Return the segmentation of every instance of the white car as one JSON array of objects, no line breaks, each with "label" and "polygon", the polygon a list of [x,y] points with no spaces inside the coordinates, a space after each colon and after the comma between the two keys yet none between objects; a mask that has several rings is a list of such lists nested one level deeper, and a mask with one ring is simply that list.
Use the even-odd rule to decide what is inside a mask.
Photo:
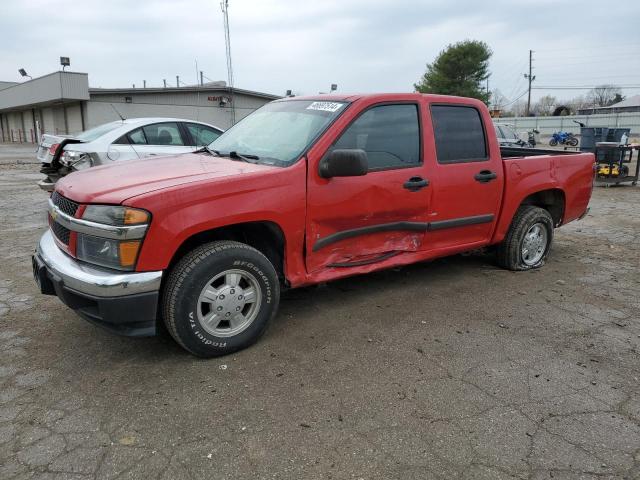
[{"label": "white car", "polygon": [[167,118],[134,118],[107,123],[85,131],[77,135],[67,136],[43,135],[37,152],[37,158],[42,164],[41,172],[48,177],[37,184],[46,191],[52,191],[57,180],[71,172],[113,162],[156,156],[176,155],[191,152],[209,144],[221,135],[223,129],[204,123],[185,119]]}]

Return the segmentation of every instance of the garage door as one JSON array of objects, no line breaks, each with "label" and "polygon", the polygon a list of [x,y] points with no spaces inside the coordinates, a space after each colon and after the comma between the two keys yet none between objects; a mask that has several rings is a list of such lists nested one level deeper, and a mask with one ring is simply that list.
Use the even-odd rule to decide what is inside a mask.
[{"label": "garage door", "polygon": [[42,119],[43,123],[42,128],[43,133],[55,134],[55,130],[53,113],[52,108],[43,108],[42,111]]},{"label": "garage door", "polygon": [[82,126],[81,107],[79,103],[75,105],[67,106],[66,108],[68,129],[68,133],[73,134],[79,133],[83,130]]}]

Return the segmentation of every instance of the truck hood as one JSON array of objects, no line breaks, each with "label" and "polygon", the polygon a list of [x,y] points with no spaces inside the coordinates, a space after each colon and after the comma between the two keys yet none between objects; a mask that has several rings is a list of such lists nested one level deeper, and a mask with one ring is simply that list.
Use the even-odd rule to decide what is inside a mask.
[{"label": "truck hood", "polygon": [[119,204],[132,197],[175,186],[205,180],[213,180],[271,170],[279,168],[275,166],[255,164],[202,154],[191,153],[177,156],[151,158],[131,161],[125,161],[75,172],[59,180],[56,185],[56,189],[61,195],[79,203]]}]

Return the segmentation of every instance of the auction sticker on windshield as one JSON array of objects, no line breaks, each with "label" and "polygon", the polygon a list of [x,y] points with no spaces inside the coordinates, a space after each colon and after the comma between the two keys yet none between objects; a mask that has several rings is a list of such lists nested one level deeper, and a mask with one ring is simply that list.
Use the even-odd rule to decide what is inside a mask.
[{"label": "auction sticker on windshield", "polygon": [[318,102],[314,102],[309,105],[306,109],[332,112],[336,112],[345,104],[336,102],[327,102],[322,101]]}]

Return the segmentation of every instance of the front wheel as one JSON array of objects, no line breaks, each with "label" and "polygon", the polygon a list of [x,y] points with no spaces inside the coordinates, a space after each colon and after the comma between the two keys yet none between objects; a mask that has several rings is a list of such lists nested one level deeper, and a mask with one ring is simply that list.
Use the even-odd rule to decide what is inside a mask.
[{"label": "front wheel", "polygon": [[549,145],[552,146],[557,146],[558,142],[556,138],[551,138],[549,142]]},{"label": "front wheel", "polygon": [[255,342],[262,334],[277,310],[279,299],[279,282],[274,266],[261,252],[245,244],[232,241],[216,241],[198,247],[181,259],[171,272],[163,293],[162,310],[165,323],[172,337],[184,348],[197,356],[210,357],[228,354],[247,347]]},{"label": "front wheel", "polygon": [[514,217],[509,230],[503,242],[497,247],[497,263],[504,268],[516,271],[538,268],[543,265],[549,252],[553,237],[553,219],[547,210],[534,206],[526,205],[519,208]]}]

